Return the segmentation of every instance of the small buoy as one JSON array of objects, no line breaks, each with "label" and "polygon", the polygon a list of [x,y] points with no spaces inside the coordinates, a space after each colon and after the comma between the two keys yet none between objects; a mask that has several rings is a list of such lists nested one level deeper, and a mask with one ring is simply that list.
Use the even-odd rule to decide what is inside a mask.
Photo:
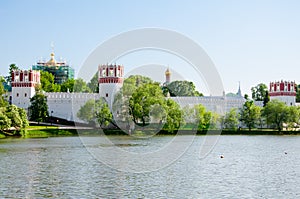
[{"label": "small buoy", "polygon": [[221,154],[220,158],[224,158],[223,154],[222,156]]}]

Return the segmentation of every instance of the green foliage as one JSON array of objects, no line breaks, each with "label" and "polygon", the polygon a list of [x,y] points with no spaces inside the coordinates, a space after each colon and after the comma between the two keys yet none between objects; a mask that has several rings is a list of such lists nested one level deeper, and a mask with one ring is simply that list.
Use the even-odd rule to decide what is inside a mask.
[{"label": "green foliage", "polygon": [[72,91],[77,92],[82,92],[86,93],[91,92],[90,88],[88,87],[87,86],[86,82],[81,78],[79,78],[75,80],[74,85],[74,90]]},{"label": "green foliage", "polygon": [[19,113],[18,107],[14,105],[9,105],[6,109],[6,115],[11,121],[11,127],[19,128],[23,127],[23,121]]},{"label": "green foliage", "polygon": [[46,71],[40,71],[41,76],[40,78],[42,91],[43,89],[46,92],[60,92],[61,88],[61,86],[55,83],[54,82],[54,75]]},{"label": "green foliage", "polygon": [[108,105],[105,100],[101,98],[101,99],[95,101],[94,99],[91,99],[86,102],[86,104],[81,107],[77,114],[77,117],[82,120],[88,122],[89,124],[93,124],[97,121],[100,126],[101,127],[109,125],[112,122],[113,118],[112,113],[111,113],[109,108]]},{"label": "green foliage", "polygon": [[203,94],[202,94],[197,91],[196,90],[195,86],[193,82],[185,81],[174,81],[170,83],[165,87],[163,88],[165,96],[166,96],[167,90],[170,94],[170,96],[203,96]]},{"label": "green foliage", "polygon": [[296,91],[296,102],[300,102],[300,83],[298,86],[297,84]]},{"label": "green foliage", "polygon": [[248,127],[249,131],[257,125],[259,121],[261,114],[260,115],[261,109],[260,107],[255,105],[253,101],[251,101],[247,100],[244,104],[240,111],[241,116],[240,117],[240,121],[245,125]]},{"label": "green foliage", "polygon": [[237,112],[237,109],[233,108],[229,111],[229,112],[225,114],[224,121],[224,127],[225,129],[236,130],[238,126],[239,122],[239,116]]},{"label": "green foliage", "polygon": [[68,79],[68,80],[62,83],[61,86],[61,92],[66,92],[70,91],[68,92],[73,92],[74,88],[74,86],[75,80],[73,79]]},{"label": "green foliage", "polygon": [[22,121],[21,129],[22,128],[24,128],[30,125],[29,124],[27,117],[26,111],[22,108],[18,108],[19,115]]},{"label": "green foliage", "polygon": [[183,108],[183,112],[185,123],[191,124],[194,126],[193,129],[197,128],[197,130],[201,131],[210,129],[214,129],[217,128],[219,120],[219,116],[217,113],[209,112],[211,111],[206,111],[206,108],[201,104],[199,104],[192,107],[191,108],[187,106]]},{"label": "green foliage", "polygon": [[15,64],[10,64],[9,69],[9,74],[6,78],[6,82],[9,83],[10,83],[12,78],[12,74],[13,70],[19,70],[18,66]]},{"label": "green foliage", "polygon": [[151,108],[151,106],[157,104],[163,106],[164,106],[165,98],[162,93],[162,91],[159,85],[155,83],[147,83],[149,84],[144,84],[140,86],[133,92],[132,96],[129,101],[130,114],[133,116],[133,121],[137,124],[138,124],[140,120],[142,122],[142,126],[144,126],[150,122],[150,115],[149,115]]},{"label": "green foliage", "polygon": [[4,98],[4,94],[6,93],[3,85],[4,79],[1,75],[0,77],[0,107],[4,107],[7,106],[8,103],[7,102]]},{"label": "green foliage", "polygon": [[41,122],[45,121],[48,116],[49,116],[48,109],[47,100],[46,96],[42,93],[41,92],[37,92],[30,100],[31,104],[29,108],[30,118],[30,119],[34,121]]},{"label": "green foliage", "polygon": [[2,108],[0,110],[0,131],[2,131],[10,127],[11,127],[11,121],[7,116],[5,112],[5,110],[6,109]]},{"label": "green foliage", "polygon": [[256,86],[251,88],[252,95],[252,99],[256,101],[264,101],[267,97],[268,93],[268,89],[267,85],[266,85],[262,83],[261,83]]},{"label": "green foliage", "polygon": [[299,122],[299,113],[296,113],[297,109],[286,106],[287,105],[283,102],[278,100],[272,100],[265,106],[262,112],[262,115],[265,117],[268,124],[273,124],[278,131],[281,131],[283,126],[283,123],[287,123],[291,121]]},{"label": "green foliage", "polygon": [[[169,132],[173,132],[179,128],[183,122],[183,114],[181,110],[179,105],[174,101],[170,99],[167,99],[166,102],[166,110],[165,108],[166,114],[167,116],[165,126],[164,124],[164,129],[165,129]],[[161,116],[164,117],[164,115]]]},{"label": "green foliage", "polygon": [[98,73],[96,72],[92,79],[90,81],[87,85],[91,92],[94,93],[98,93],[99,91],[98,75]]}]

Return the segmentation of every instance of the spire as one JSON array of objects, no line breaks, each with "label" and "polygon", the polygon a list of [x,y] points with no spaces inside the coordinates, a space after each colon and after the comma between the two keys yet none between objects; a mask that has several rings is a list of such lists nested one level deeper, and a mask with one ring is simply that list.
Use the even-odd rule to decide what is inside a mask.
[{"label": "spire", "polygon": [[240,87],[240,80],[239,82],[239,86],[237,94],[238,97],[242,97],[242,95]]},{"label": "spire", "polygon": [[169,68],[169,66],[165,72],[166,82],[164,83],[169,84],[171,80],[171,73]]}]

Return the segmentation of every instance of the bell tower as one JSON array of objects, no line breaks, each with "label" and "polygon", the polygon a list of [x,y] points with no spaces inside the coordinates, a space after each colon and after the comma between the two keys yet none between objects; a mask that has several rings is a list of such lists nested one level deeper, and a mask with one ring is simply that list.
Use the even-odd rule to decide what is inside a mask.
[{"label": "bell tower", "polygon": [[11,81],[12,89],[12,104],[24,109],[27,110],[30,105],[30,98],[32,98],[35,94],[35,86],[40,83],[40,73],[39,71],[31,70],[13,70],[11,75],[12,77]]}]

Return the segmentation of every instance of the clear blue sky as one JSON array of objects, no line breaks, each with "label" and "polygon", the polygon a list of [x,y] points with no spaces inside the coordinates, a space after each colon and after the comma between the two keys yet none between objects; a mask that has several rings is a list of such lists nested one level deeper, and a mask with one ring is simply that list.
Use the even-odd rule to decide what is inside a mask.
[{"label": "clear blue sky", "polygon": [[226,92],[237,92],[238,81],[241,81],[242,91],[250,94],[250,88],[261,82],[268,84],[272,80],[294,80],[300,84],[300,1],[278,1],[274,0],[242,1],[238,0],[186,1],[125,0],[95,1],[53,0],[49,1],[29,0],[24,1],[8,0],[1,0],[0,5],[0,59],[1,75],[7,75],[9,64],[14,63],[26,70],[41,57],[48,59],[51,51],[50,43],[54,41],[56,57],[65,57],[77,71],[92,50],[96,48],[102,42],[119,33],[137,28],[150,27],[155,27],[171,29],[188,36],[199,44],[208,54],[215,64],[222,78]]}]

